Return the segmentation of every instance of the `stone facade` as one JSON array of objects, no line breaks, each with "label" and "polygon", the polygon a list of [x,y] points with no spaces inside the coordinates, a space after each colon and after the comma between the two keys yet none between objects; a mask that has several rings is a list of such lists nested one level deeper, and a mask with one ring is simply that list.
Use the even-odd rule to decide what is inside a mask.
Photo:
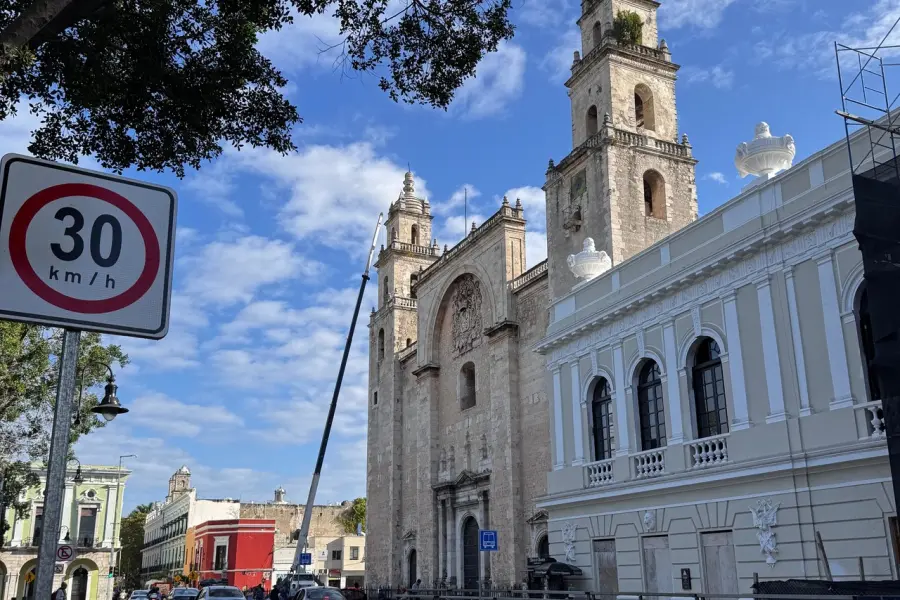
[{"label": "stone facade", "polygon": [[[749,594],[754,579],[824,579],[826,569],[816,550],[816,534],[821,533],[831,571],[837,580],[860,579],[860,560],[867,579],[897,579],[900,530],[892,490],[878,382],[869,375],[872,353],[861,252],[853,235],[854,199],[846,141],[841,140],[775,177],[767,175],[748,185],[741,194],[695,222],[551,303],[547,335],[534,346],[548,359],[547,386],[551,391],[553,468],[548,475],[548,492],[537,505],[548,513],[550,555],[581,567],[585,577],[569,582],[578,588],[629,596],[643,593]],[[866,147],[865,130],[851,137],[851,148]],[[682,585],[682,571],[688,570],[693,581],[689,593]]]},{"label": "stone facade", "polygon": [[[507,586],[522,581],[528,561],[547,543],[547,512],[538,508],[535,500],[546,493],[545,481],[534,474],[551,468],[548,395],[545,360],[531,350],[547,329],[549,300],[567,293],[575,282],[565,263],[568,255],[580,252],[588,235],[619,264],[697,217],[693,159],[686,138],[678,140],[674,85],[677,68],[664,44],[657,44],[656,3],[649,0],[600,0],[582,3],[583,59],[578,55],[567,85],[572,102],[573,150],[558,166],[551,164],[546,184],[548,260],[525,273],[525,216],[520,205],[504,201],[499,211],[452,249],[441,251],[430,235],[430,205],[415,195],[411,173],[406,176],[402,195],[391,207],[386,225],[388,240],[378,258],[379,305],[370,318],[370,391],[368,437],[368,491],[367,580],[370,585],[409,585],[420,577],[426,585],[446,584],[470,588],[486,581]],[[635,10],[644,19],[642,45],[619,45],[609,34],[614,13],[623,9]],[[497,529],[499,552],[477,552],[478,529]]]},{"label": "stone facade", "polygon": [[[417,223],[425,231],[427,203],[414,198],[409,174],[404,194],[392,207],[385,228],[399,233],[380,254],[377,262],[380,306],[370,319],[370,396],[368,449],[366,565],[367,584],[407,585],[419,578],[431,585],[442,581],[466,587],[488,579],[511,582],[521,579],[534,537],[534,500],[545,492],[543,480],[525,477],[525,465],[549,465],[546,396],[543,387],[543,361],[527,347],[545,331],[547,295],[545,262],[524,274],[525,222],[521,205],[512,206],[505,200],[499,211],[454,248],[441,253],[435,244],[420,246],[411,243],[410,226]],[[499,530],[500,551],[481,561],[466,553],[478,528]],[[418,219],[403,226],[410,205],[417,209]],[[408,275],[415,275],[412,291],[408,292]]]}]

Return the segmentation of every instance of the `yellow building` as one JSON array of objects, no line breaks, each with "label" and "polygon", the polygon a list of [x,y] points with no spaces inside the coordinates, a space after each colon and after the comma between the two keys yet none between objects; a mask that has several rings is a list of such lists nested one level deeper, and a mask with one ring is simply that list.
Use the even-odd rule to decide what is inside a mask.
[{"label": "yellow building", "polygon": [[[67,473],[62,516],[62,525],[56,534],[61,544],[71,545],[74,550],[73,560],[57,564],[57,573],[54,579],[54,590],[63,581],[67,582],[67,593],[69,600],[94,600],[111,597],[114,584],[108,570],[121,546],[118,539],[125,483],[130,471],[112,466],[85,466],[81,468],[81,482],[75,483],[76,470],[72,469]],[[34,593],[34,579],[37,563],[37,548],[43,535],[51,534],[43,530],[43,492],[45,485],[45,471],[35,466],[35,471],[41,478],[40,484],[24,492],[23,497],[29,504],[28,515],[19,519],[11,508],[6,512],[5,521],[9,525],[0,554],[0,600],[32,600]]]},{"label": "yellow building", "polygon": [[327,537],[321,536],[310,539],[310,545],[313,549],[314,567],[314,572],[322,583],[329,586],[344,588],[351,587],[358,583],[361,588],[365,586],[365,536],[350,535],[339,537]]}]

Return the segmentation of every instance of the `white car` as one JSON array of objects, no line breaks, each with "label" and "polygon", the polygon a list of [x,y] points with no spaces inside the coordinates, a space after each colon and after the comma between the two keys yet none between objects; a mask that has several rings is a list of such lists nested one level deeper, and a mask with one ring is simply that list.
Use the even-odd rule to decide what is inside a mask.
[{"label": "white car", "polygon": [[290,585],[288,594],[289,598],[293,598],[299,590],[309,587],[315,587],[319,586],[314,574],[310,573],[294,573],[289,575],[290,579]]},{"label": "white car", "polygon": [[238,588],[234,586],[218,585],[205,587],[199,592],[198,600],[207,600],[211,598],[236,598],[245,599],[243,592]]}]

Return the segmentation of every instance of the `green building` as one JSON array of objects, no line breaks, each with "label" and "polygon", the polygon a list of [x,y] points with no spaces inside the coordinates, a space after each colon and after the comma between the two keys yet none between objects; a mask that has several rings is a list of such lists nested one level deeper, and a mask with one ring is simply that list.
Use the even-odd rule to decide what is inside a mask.
[{"label": "green building", "polygon": [[[74,551],[71,560],[56,563],[55,590],[62,581],[67,581],[68,600],[95,600],[112,598],[114,582],[108,575],[120,545],[118,540],[125,483],[130,471],[113,466],[94,466],[84,465],[81,469],[81,481],[76,483],[76,470],[71,468],[67,474],[61,526],[57,536],[61,545],[70,545]],[[17,518],[12,509],[6,511],[5,522],[10,525],[5,535],[0,553],[0,600],[32,600],[34,593],[34,577],[37,564],[37,547],[43,535],[52,534],[43,530],[43,492],[45,480],[45,469],[36,465],[35,470],[41,478],[41,484],[24,492],[24,499],[31,503],[27,517]]]}]

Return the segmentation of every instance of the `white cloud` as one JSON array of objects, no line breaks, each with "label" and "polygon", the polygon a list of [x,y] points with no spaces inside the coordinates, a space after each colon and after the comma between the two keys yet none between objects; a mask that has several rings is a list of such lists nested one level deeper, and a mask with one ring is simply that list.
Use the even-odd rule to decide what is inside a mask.
[{"label": "white cloud", "polygon": [[734,71],[726,68],[721,65],[717,65],[707,68],[702,68],[689,66],[681,69],[679,78],[691,84],[696,83],[709,83],[719,89],[730,89],[734,82]]},{"label": "white cloud", "polygon": [[545,232],[526,231],[526,269],[530,269],[547,258],[547,237]]},{"label": "white cloud", "polygon": [[[288,190],[287,199],[280,204],[279,221],[286,230],[300,240],[314,238],[316,242],[332,247],[344,248],[361,256],[367,252],[377,215],[381,211],[387,212],[388,205],[397,198],[402,189],[405,168],[384,157],[378,155],[373,144],[366,142],[359,142],[345,146],[311,145],[290,156],[282,156],[272,150],[252,149],[232,153],[229,157],[235,167],[270,178],[275,187]],[[416,179],[416,194],[427,199],[428,193],[424,180]]]},{"label": "white cloud", "polygon": [[527,222],[527,226],[530,231],[546,231],[546,201],[544,191],[540,188],[532,186],[525,186],[510,189],[504,194],[513,206],[517,199],[521,201],[524,211],[524,215]]},{"label": "white cloud", "polygon": [[520,18],[522,22],[535,27],[542,28],[557,26],[564,22],[578,18],[573,13],[573,4],[568,0],[522,0],[519,6],[515,6],[511,16]]},{"label": "white cloud", "polygon": [[[837,73],[834,50],[835,41],[851,48],[874,47],[884,41],[886,46],[900,46],[900,27],[895,28],[885,40],[885,37],[900,17],[900,0],[877,0],[865,10],[858,10],[847,15],[839,28],[832,30],[822,30],[804,34],[783,30],[775,34],[770,40],[758,42],[753,48],[753,54],[759,62],[776,66],[782,69],[811,73],[823,79],[834,79]],[[857,54],[845,51],[842,55],[842,68],[846,69],[845,73],[855,74],[858,70]],[[900,54],[899,48],[883,49],[877,54],[886,58]]]},{"label": "white cloud", "polygon": [[175,436],[188,437],[196,437],[201,431],[212,432],[219,429],[233,430],[244,426],[244,420],[221,405],[212,404],[208,405],[190,404],[182,402],[160,393],[152,393],[138,397],[129,403],[130,411],[128,417],[130,422],[144,428]]},{"label": "white cloud", "polygon": [[520,46],[505,42],[500,44],[497,51],[486,55],[477,66],[475,76],[467,80],[456,93],[451,109],[468,118],[476,119],[496,115],[505,109],[507,105],[519,97],[523,91],[526,60],[526,51]]},{"label": "white cloud", "polygon": [[558,83],[564,82],[571,76],[571,68],[573,63],[574,51],[581,49],[581,33],[577,27],[571,27],[563,34],[560,37],[557,44],[543,57],[539,65],[541,69],[549,73],[551,81]]},{"label": "white cloud", "polygon": [[659,12],[659,22],[661,30],[674,29],[682,27],[713,28],[720,24],[724,11],[737,0],[669,0],[662,3]]},{"label": "white cloud", "polygon": [[704,176],[703,179],[712,181],[721,184],[727,185],[727,178],[723,173],[719,172],[711,172]]},{"label": "white cloud", "polygon": [[432,204],[432,213],[435,215],[446,215],[465,207],[466,202],[472,203],[473,200],[481,195],[480,191],[470,184],[464,184],[454,191],[449,200]]},{"label": "white cloud", "polygon": [[255,292],[265,286],[285,281],[300,275],[313,275],[319,270],[320,265],[295,253],[292,245],[282,241],[255,236],[244,236],[232,242],[216,241],[208,244],[197,254],[187,256],[179,261],[183,291],[201,304],[229,305],[234,303],[251,301]]},{"label": "white cloud", "polygon": [[261,36],[256,48],[274,63],[279,69],[288,74],[295,74],[304,68],[316,66],[320,67],[333,68],[341,53],[341,46],[333,47],[341,41],[339,22],[331,14],[317,14],[311,17],[300,15],[292,10],[294,22],[276,31],[268,31]]},{"label": "white cloud", "polygon": [[233,181],[233,173],[229,171],[225,162],[218,161],[211,164],[206,165],[200,170],[189,175],[182,184],[185,189],[193,191],[201,201],[222,211],[226,216],[239,218],[243,216],[243,210],[230,196],[235,187]]}]

